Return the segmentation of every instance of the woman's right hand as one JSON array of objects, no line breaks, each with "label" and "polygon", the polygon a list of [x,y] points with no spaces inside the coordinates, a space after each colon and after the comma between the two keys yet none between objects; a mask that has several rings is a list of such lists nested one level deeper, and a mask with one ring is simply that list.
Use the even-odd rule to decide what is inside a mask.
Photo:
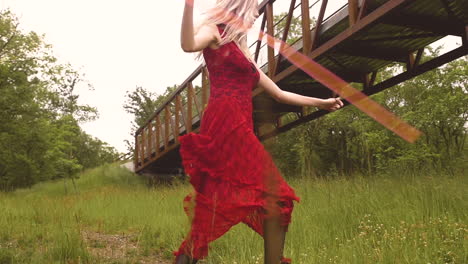
[{"label": "woman's right hand", "polygon": [[335,97],[337,98],[333,98],[323,99],[321,104],[320,104],[319,108],[322,109],[329,111],[335,111],[339,109],[344,106],[343,102],[342,102],[340,97]]}]

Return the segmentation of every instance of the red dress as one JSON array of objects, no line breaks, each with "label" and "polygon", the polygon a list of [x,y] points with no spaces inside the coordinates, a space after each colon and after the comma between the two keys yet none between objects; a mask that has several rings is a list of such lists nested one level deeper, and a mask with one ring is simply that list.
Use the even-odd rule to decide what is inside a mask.
[{"label": "red dress", "polygon": [[252,109],[252,89],[258,84],[259,74],[256,68],[244,55],[234,42],[229,42],[217,49],[205,48],[203,54],[208,69],[210,82],[210,98],[202,119],[199,134],[191,133],[180,137],[180,151],[185,171],[189,176],[195,191],[184,199],[184,208],[192,222],[191,230],[175,255],[185,254],[197,259],[201,259],[207,256],[209,243],[226,233],[231,227],[241,222],[246,224],[262,236],[263,232],[263,219],[279,213],[283,225],[287,226],[290,222],[293,205],[293,200],[299,201],[293,190],[283,179],[268,153],[253,132]]}]

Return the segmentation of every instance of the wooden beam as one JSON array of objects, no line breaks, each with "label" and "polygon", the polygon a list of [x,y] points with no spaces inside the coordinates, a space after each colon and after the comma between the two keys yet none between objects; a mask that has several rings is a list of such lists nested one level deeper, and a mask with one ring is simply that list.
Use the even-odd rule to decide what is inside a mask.
[{"label": "wooden beam", "polygon": [[358,16],[359,12],[358,7],[358,0],[348,0],[348,2],[349,26],[351,27],[356,23]]},{"label": "wooden beam", "polygon": [[[266,6],[267,27],[267,34],[271,36],[274,36],[273,18],[273,7],[272,3],[268,3]],[[268,74],[271,79],[274,75],[275,67],[274,52],[274,48],[269,45],[268,46],[267,48],[268,52]]]},{"label": "wooden beam", "polygon": [[[295,6],[296,0],[291,0],[289,11],[286,19],[285,26],[283,30],[283,34],[282,39],[279,50],[282,51],[284,47],[284,43],[286,43],[289,32],[290,27],[294,13]],[[282,58],[282,55],[280,51],[276,59],[274,71],[274,74],[275,76],[279,67],[278,66]]]},{"label": "wooden beam", "polygon": [[174,141],[176,144],[179,140],[178,139],[178,137],[180,133],[180,114],[182,106],[180,93],[179,95],[176,96],[175,113],[175,117],[174,136]]},{"label": "wooden beam", "polygon": [[192,128],[193,112],[192,107],[193,109],[192,103],[194,99],[194,94],[193,87],[190,82],[187,86],[187,109],[186,128],[186,132],[188,133],[192,132]]},{"label": "wooden beam", "polygon": [[145,163],[145,158],[146,154],[145,147],[145,141],[146,139],[145,134],[145,130],[143,129],[141,133],[141,140],[140,144],[141,148],[140,152],[141,154],[141,164],[144,165]]},{"label": "wooden beam", "polygon": [[255,62],[258,62],[258,59],[262,42],[262,41],[264,34],[264,30],[266,22],[266,16],[265,12],[262,19],[261,28],[260,26],[260,31],[256,46],[254,57]]},{"label": "wooden beam", "polygon": [[152,153],[152,143],[153,145],[152,136],[152,122],[149,122],[147,128],[147,143],[148,161],[151,157]]},{"label": "wooden beam", "polygon": [[311,32],[310,28],[311,28],[310,22],[310,18],[309,1],[307,0],[301,0],[302,27],[303,53],[303,54],[307,55],[310,53],[311,47]]},{"label": "wooden beam", "polygon": [[161,125],[160,116],[159,114],[155,116],[156,128],[155,134],[156,140],[155,139],[156,148],[155,152],[156,156],[159,154],[161,145],[160,138],[161,140]]},{"label": "wooden beam", "polygon": [[323,0],[322,3],[318,18],[316,23],[311,44],[311,51],[315,49],[318,45],[319,41],[319,35],[322,25],[324,17],[324,16],[328,2],[328,0]]},{"label": "wooden beam", "polygon": [[169,105],[166,105],[164,114],[165,119],[164,126],[164,146],[166,150],[169,146],[169,142],[170,124],[170,114]]}]

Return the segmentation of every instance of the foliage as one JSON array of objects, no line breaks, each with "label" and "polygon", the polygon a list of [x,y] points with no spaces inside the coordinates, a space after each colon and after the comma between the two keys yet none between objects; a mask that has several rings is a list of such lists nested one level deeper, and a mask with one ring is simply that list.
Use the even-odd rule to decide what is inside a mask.
[{"label": "foliage", "polygon": [[86,134],[79,128],[79,122],[91,121],[97,118],[97,111],[94,107],[78,104],[78,96],[74,92],[78,84],[86,83],[83,75],[76,71],[68,64],[59,64],[51,54],[50,46],[44,43],[42,37],[33,32],[25,33],[19,30],[19,21],[9,10],[0,11],[0,142],[0,190],[9,190],[19,187],[26,187],[45,180],[71,177],[84,168],[101,164],[113,160],[117,155],[115,150]]}]

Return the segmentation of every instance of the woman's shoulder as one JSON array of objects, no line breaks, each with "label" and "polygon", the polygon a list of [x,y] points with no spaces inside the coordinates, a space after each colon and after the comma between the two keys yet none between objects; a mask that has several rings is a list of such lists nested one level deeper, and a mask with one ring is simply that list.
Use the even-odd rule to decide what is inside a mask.
[{"label": "woman's shoulder", "polygon": [[200,25],[198,29],[198,32],[205,32],[205,33],[213,36],[213,40],[211,44],[208,46],[211,48],[216,48],[220,47],[218,45],[221,41],[221,37],[220,28],[218,25],[214,24],[206,23],[204,23]]}]

